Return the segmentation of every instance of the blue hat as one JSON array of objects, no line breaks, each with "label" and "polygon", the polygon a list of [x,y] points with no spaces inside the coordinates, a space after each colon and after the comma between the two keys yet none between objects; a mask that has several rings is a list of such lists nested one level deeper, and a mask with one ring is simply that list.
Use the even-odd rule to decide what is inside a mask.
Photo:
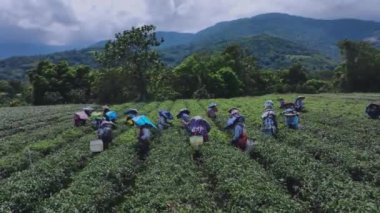
[{"label": "blue hat", "polygon": [[158,128],[154,125],[156,124],[153,124],[149,118],[144,115],[140,115],[142,116],[137,116],[133,118],[133,121],[136,125],[142,127],[140,126],[148,125],[154,128]]},{"label": "blue hat", "polygon": [[111,120],[116,120],[118,116],[116,112],[114,111],[110,111],[106,113],[106,116],[107,120],[108,120],[113,121]]}]

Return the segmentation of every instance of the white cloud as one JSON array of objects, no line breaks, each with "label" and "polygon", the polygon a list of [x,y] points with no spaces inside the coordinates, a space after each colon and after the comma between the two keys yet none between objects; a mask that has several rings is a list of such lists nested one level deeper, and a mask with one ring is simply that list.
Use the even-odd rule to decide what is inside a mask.
[{"label": "white cloud", "polygon": [[83,0],[79,1],[75,0],[68,0],[79,22],[81,30],[80,34],[84,37],[99,37],[95,39],[110,37],[116,32],[125,29],[127,29],[134,25],[145,22],[146,6],[143,1],[135,0],[110,0],[106,1],[102,0]]}]

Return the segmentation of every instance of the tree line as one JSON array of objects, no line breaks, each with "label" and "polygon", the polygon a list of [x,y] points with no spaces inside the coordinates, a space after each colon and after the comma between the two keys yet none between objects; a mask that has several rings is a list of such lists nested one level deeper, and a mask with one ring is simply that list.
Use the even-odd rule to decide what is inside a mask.
[{"label": "tree line", "polygon": [[342,63],[333,71],[310,72],[297,63],[287,69],[281,70],[264,70],[258,66],[255,58],[241,46],[232,44],[219,53],[199,52],[188,56],[178,65],[174,67],[165,66],[155,48],[165,41],[156,37],[154,25],[147,25],[130,29],[115,35],[115,39],[108,42],[103,50],[96,53],[95,57],[102,67],[94,69],[84,65],[71,66],[66,62],[54,63],[47,61],[42,61],[28,73],[29,82],[25,84],[15,81],[0,81],[0,100],[3,105],[7,102],[12,105],[31,103],[37,105],[67,103],[86,103],[90,102],[107,103],[119,103],[130,101],[163,100],[181,98],[228,98],[238,96],[260,95],[270,93],[280,93],[297,92],[302,93],[339,92],[373,92],[380,91],[379,76],[380,64],[380,51],[365,42],[341,41],[338,45],[341,51]]}]

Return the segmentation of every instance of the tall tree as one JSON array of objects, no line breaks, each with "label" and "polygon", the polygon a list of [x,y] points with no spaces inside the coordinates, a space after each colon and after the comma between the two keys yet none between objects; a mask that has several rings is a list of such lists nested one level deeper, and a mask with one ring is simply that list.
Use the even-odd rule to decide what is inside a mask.
[{"label": "tall tree", "polygon": [[256,59],[250,54],[249,54],[247,50],[239,45],[233,45],[235,44],[229,46],[223,51],[222,55],[226,64],[234,71],[243,84],[241,85],[242,89],[241,89],[244,94],[252,95],[258,91],[255,91],[256,85],[256,78],[261,74],[257,71],[259,70],[256,64]]},{"label": "tall tree", "polygon": [[[48,61],[41,61],[37,66],[28,73],[29,80],[33,88],[32,92],[33,100],[33,104],[37,105],[57,103],[62,103],[60,102],[68,103],[73,102],[73,96],[79,96],[73,93],[73,91],[80,90],[84,91],[84,95],[80,99],[76,98],[76,102],[84,102],[89,94],[90,88],[90,68],[82,66],[76,67],[70,67],[67,62],[61,62],[58,64],[54,64]],[[51,97],[47,97],[49,93],[54,95],[56,100],[51,100]]]},{"label": "tall tree", "polygon": [[296,85],[305,83],[307,80],[306,72],[301,64],[296,63],[291,67],[286,75],[285,80],[289,85],[294,86]]},{"label": "tall tree", "polygon": [[158,53],[152,48],[160,45],[162,41],[158,40],[155,33],[155,26],[151,25],[147,25],[140,27],[130,29],[132,30],[127,30],[121,33],[117,33],[114,40],[107,42],[103,51],[97,54],[98,59],[104,67],[106,71],[112,68],[122,68],[125,79],[129,79],[129,83],[132,83],[136,85],[137,90],[136,92],[139,100],[146,100],[148,97],[148,88],[147,86],[150,75],[156,71],[161,64]]},{"label": "tall tree", "polygon": [[54,71],[54,65],[51,63],[47,61],[41,61],[37,66],[28,73],[29,79],[31,83],[33,88],[32,93],[33,100],[33,104],[37,105],[41,105],[44,104],[44,96],[47,91],[49,91],[49,78],[51,78]]},{"label": "tall tree", "polygon": [[369,44],[364,42],[356,42],[345,40],[338,44],[340,48],[344,61],[339,70],[340,74],[340,80],[345,82],[340,82],[344,91],[360,91],[364,92],[375,91],[380,91],[380,50],[373,47]]}]

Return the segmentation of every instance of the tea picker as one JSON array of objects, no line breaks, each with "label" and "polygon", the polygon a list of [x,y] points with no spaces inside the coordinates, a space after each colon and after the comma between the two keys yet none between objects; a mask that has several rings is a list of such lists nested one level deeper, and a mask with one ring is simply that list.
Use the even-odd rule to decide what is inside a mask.
[{"label": "tea picker", "polygon": [[261,116],[263,124],[263,126],[262,131],[266,134],[272,136],[276,136],[278,128],[277,124],[276,115],[273,109],[273,101],[269,100],[264,103],[264,111]]},{"label": "tea picker", "polygon": [[110,111],[110,107],[107,105],[105,105],[102,107],[103,111],[103,117],[106,117],[106,113]]},{"label": "tea picker", "polygon": [[216,119],[218,110],[217,105],[216,103],[211,103],[208,107],[207,112],[207,116],[212,119],[214,119],[212,120]]},{"label": "tea picker", "polygon": [[236,117],[239,117],[240,116],[240,112],[239,112],[238,108],[233,107],[233,108],[228,109],[229,117],[227,121],[227,125],[223,128],[226,129],[231,129],[232,126],[235,121]]},{"label": "tea picker", "polygon": [[133,126],[134,124],[133,120],[132,119],[137,116],[138,116],[138,110],[136,109],[127,109],[124,113],[124,114],[126,117],[126,124],[129,126]]},{"label": "tea picker", "polygon": [[371,103],[367,106],[365,111],[370,118],[375,119],[379,118],[380,116],[380,102],[374,102],[372,103]]},{"label": "tea picker", "polygon": [[295,110],[294,105],[293,103],[288,103],[285,105],[286,109],[282,114],[285,116],[285,124],[288,128],[293,129],[297,129],[299,128],[299,124],[300,120],[299,117],[299,113]]},{"label": "tea picker", "polygon": [[114,122],[106,120],[103,119],[100,124],[99,127],[96,132],[98,139],[90,142],[90,149],[92,153],[102,152],[103,150],[108,148],[110,143],[112,143],[113,138],[112,131],[112,130],[116,128],[116,124]]},{"label": "tea picker", "polygon": [[230,113],[230,117],[227,122],[225,129],[231,129],[232,135],[231,145],[232,145],[247,153],[249,153],[253,148],[254,144],[255,144],[253,140],[248,138],[248,135],[245,126],[244,121],[245,123],[245,119],[242,115],[241,117],[239,110],[236,108],[231,108],[228,112]]},{"label": "tea picker", "polygon": [[74,114],[74,125],[77,127],[83,125],[85,125],[86,121],[88,120],[91,115],[91,113],[95,110],[91,107],[86,107],[81,110],[83,111],[79,111],[75,113]]},{"label": "tea picker", "polygon": [[[157,129],[156,125],[152,123],[150,119],[144,115],[138,115],[132,118],[133,123],[132,124],[133,125],[134,125],[138,128],[139,128],[138,138],[137,151],[140,159],[143,160],[145,159],[149,151],[149,147],[152,134],[151,132],[151,128]],[[132,125],[129,122],[128,125]]]},{"label": "tea picker", "polygon": [[102,112],[93,112],[90,117],[91,123],[93,128],[96,130],[99,128],[101,123],[104,118]]},{"label": "tea picker", "polygon": [[114,111],[108,111],[105,115],[105,119],[108,121],[115,123],[118,116],[116,112]]},{"label": "tea picker", "polygon": [[211,127],[207,121],[205,120],[200,116],[194,116],[190,121],[188,125],[188,127],[190,134],[190,144],[194,152],[193,157],[198,158],[200,157],[200,148],[203,143],[208,141],[209,139],[208,134],[211,129]]},{"label": "tea picker", "polygon": [[191,119],[190,116],[190,112],[187,108],[183,108],[183,110],[182,108],[176,116],[178,120],[179,119],[180,119],[182,126],[186,131],[190,133],[189,128],[188,130],[188,125]]},{"label": "tea picker", "polygon": [[298,112],[300,112],[304,110],[304,101],[305,97],[303,96],[298,96],[295,101],[294,105],[294,109]]},{"label": "tea picker", "polygon": [[173,125],[172,123],[173,117],[171,113],[169,111],[165,110],[160,110],[158,113],[159,117],[158,119],[158,123],[157,125],[160,130],[166,129],[172,126]]}]

